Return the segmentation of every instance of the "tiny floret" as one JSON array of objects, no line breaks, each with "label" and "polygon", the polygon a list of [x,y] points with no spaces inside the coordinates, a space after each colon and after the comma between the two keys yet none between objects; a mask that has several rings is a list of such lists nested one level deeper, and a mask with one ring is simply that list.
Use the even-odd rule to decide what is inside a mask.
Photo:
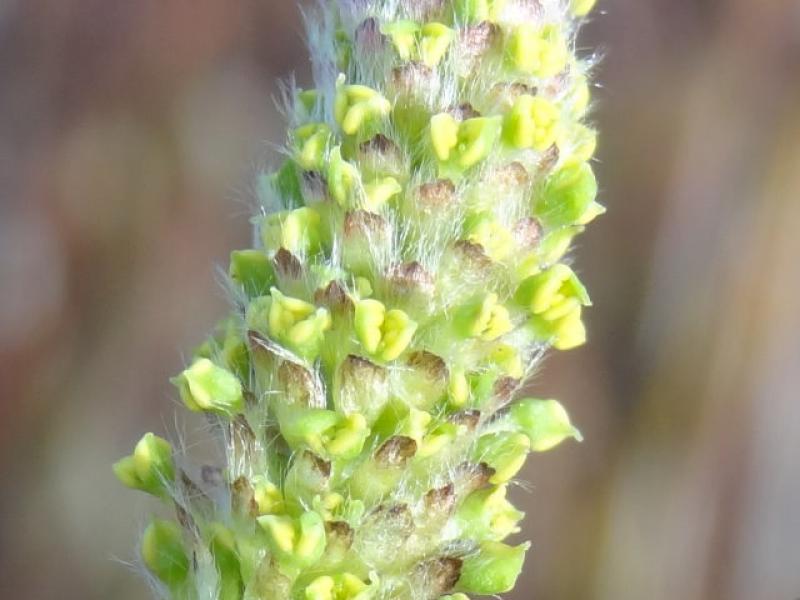
[{"label": "tiny floret", "polygon": [[178,376],[172,379],[172,383],[178,387],[183,402],[191,411],[207,411],[229,416],[233,415],[242,411],[244,406],[242,385],[238,378],[228,370],[215,364],[207,358],[199,358]]}]

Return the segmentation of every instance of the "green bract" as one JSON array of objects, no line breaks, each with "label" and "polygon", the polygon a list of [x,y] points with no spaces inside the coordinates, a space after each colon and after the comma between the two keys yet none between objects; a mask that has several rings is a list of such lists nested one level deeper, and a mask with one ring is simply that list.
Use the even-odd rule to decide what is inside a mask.
[{"label": "green bract", "polygon": [[325,0],[309,18],[316,87],[287,93],[288,132],[283,163],[258,177],[255,187],[261,208],[254,220],[255,247],[232,251],[228,268],[232,310],[194,352],[190,364],[172,380],[188,410],[201,413],[221,455],[214,465],[181,455],[164,439],[148,433],[112,468],[123,485],[150,493],[175,512],[174,520],[154,520],[142,536],[141,558],[161,596],[175,600],[469,600],[511,591],[522,569],[528,544],[508,545],[524,517],[508,496],[529,455],[581,437],[560,402],[518,397],[545,350],[574,348],[587,340],[583,315],[591,303],[586,289],[570,266],[572,241],[605,209],[597,202],[598,185],[590,164],[598,139],[586,116],[590,105],[589,64],[574,52],[578,18],[589,12],[594,0],[360,0]]}]

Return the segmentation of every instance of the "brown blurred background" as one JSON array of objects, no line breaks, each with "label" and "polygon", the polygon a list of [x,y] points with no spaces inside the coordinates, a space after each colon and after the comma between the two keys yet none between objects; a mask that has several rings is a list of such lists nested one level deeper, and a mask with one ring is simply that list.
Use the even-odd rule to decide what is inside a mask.
[{"label": "brown blurred background", "polygon": [[[558,396],[568,406],[587,440],[529,460],[528,487],[514,492],[529,514],[524,529],[534,543],[519,589],[508,599],[579,600],[794,600],[800,596],[800,49],[800,4],[795,0],[600,0],[602,11],[584,31],[583,45],[603,49],[595,119],[602,133],[597,167],[608,212],[579,243],[578,264],[594,295],[588,347],[551,358],[533,386],[537,394]],[[153,502],[120,488],[109,467],[146,430],[175,433],[183,420],[167,378],[182,366],[185,351],[201,340],[226,305],[213,265],[225,264],[228,250],[248,244],[252,176],[273,159],[284,128],[270,98],[277,93],[275,78],[295,71],[301,83],[309,79],[298,11],[291,0],[0,0],[0,598],[148,599],[144,583],[118,560],[127,560]]]}]

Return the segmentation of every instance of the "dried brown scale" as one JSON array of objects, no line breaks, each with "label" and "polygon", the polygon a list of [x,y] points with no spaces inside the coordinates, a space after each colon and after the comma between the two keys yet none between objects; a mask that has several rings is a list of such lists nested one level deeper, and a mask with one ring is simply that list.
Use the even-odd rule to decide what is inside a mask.
[{"label": "dried brown scale", "polygon": [[413,291],[418,291],[427,294],[432,294],[434,289],[435,282],[433,276],[417,261],[410,262],[392,266],[389,270],[386,277],[391,286],[399,293],[410,293]]},{"label": "dried brown scale", "polygon": [[476,430],[480,422],[481,416],[481,411],[474,409],[470,409],[464,410],[449,415],[448,420],[452,423],[456,425],[465,427],[468,431],[472,432]]},{"label": "dried brown scale", "polygon": [[520,245],[529,249],[534,249],[541,240],[542,232],[542,227],[538,220],[534,217],[526,217],[516,222],[512,230],[515,241]]},{"label": "dried brown scale", "polygon": [[423,500],[426,511],[431,511],[440,514],[447,514],[451,512],[455,506],[456,499],[455,494],[455,486],[451,483],[442,487],[430,490],[426,493]]},{"label": "dried brown scale", "polygon": [[280,361],[277,371],[277,378],[281,389],[286,395],[288,401],[293,404],[299,404],[306,407],[314,407],[318,405],[321,392],[317,387],[315,379],[309,369],[301,365],[288,361]]},{"label": "dried brown scale", "polygon": [[344,549],[348,549],[352,546],[355,533],[353,528],[346,521],[325,521],[325,527],[326,533],[329,538],[331,543],[334,543]]},{"label": "dried brown scale", "polygon": [[379,53],[387,43],[386,37],[380,32],[380,24],[377,19],[373,17],[369,17],[360,23],[357,27],[354,34],[354,40],[357,48],[362,52]]},{"label": "dried brown scale", "polygon": [[417,443],[413,438],[406,436],[393,436],[383,443],[374,454],[375,461],[380,465],[386,467],[403,467],[410,459],[414,457],[417,451]]},{"label": "dried brown scale", "polygon": [[349,377],[356,377],[360,379],[367,378],[374,380],[378,379],[385,380],[387,375],[386,368],[375,364],[360,356],[354,355],[348,355],[343,362],[340,368],[342,374],[345,379]]},{"label": "dried brown scale", "polygon": [[433,379],[446,381],[449,373],[446,363],[442,358],[428,351],[416,351],[409,355],[407,361],[407,365],[412,368],[422,371],[427,376]]},{"label": "dried brown scale", "polygon": [[232,508],[235,513],[246,516],[254,517],[258,515],[258,506],[255,500],[255,492],[248,478],[242,475],[231,483],[231,496]]},{"label": "dried brown scale", "polygon": [[479,276],[483,275],[485,272],[494,267],[494,262],[485,252],[484,248],[480,244],[465,240],[461,240],[452,245],[464,262],[464,266],[479,272]]},{"label": "dried brown scale", "polygon": [[229,423],[229,439],[234,455],[246,457],[254,456],[258,441],[256,434],[245,418],[241,415]]},{"label": "dried brown scale", "polygon": [[463,121],[469,119],[480,117],[482,114],[469,103],[465,102],[466,103],[461,103],[448,109],[447,112],[458,121]]},{"label": "dried brown scale", "polygon": [[541,157],[537,167],[538,171],[537,174],[541,177],[550,172],[558,162],[560,156],[560,152],[557,145],[553,144],[545,151]]},{"label": "dried brown scale", "polygon": [[190,510],[188,510],[179,502],[175,501],[173,504],[177,521],[180,524],[184,531],[189,532],[194,538],[198,539],[200,538],[198,529],[194,518]]},{"label": "dried brown scale", "polygon": [[484,21],[475,25],[468,26],[460,30],[457,42],[457,49],[458,55],[463,57],[468,60],[475,60],[490,51],[499,41],[502,35],[502,31],[498,25],[488,21]]},{"label": "dried brown scale", "polygon": [[522,82],[506,82],[497,84],[492,88],[490,96],[492,100],[500,109],[509,110],[520,96],[525,95],[535,96],[538,93],[536,87]]},{"label": "dried brown scale", "polygon": [[501,166],[497,166],[488,173],[487,179],[499,187],[504,190],[516,191],[527,188],[531,183],[531,178],[529,172],[522,163],[515,161]]},{"label": "dried brown scale", "polygon": [[316,475],[318,475],[320,479],[325,480],[330,479],[332,472],[332,466],[331,462],[323,459],[312,452],[308,451],[304,451],[301,456],[301,460],[312,467]]},{"label": "dried brown scale", "polygon": [[382,504],[374,508],[365,518],[365,522],[360,531],[369,531],[375,535],[390,536],[400,541],[407,539],[414,530],[414,520],[410,509],[407,504],[403,503],[390,505]]},{"label": "dried brown scale", "polygon": [[348,211],[345,216],[343,229],[345,237],[384,237],[388,235],[389,231],[389,225],[383,217],[374,213],[364,210]]},{"label": "dried brown scale", "polygon": [[418,566],[416,572],[417,576],[424,582],[426,597],[433,600],[446,593],[452,591],[459,579],[461,572],[463,563],[462,559],[451,557],[442,557],[426,561]]},{"label": "dried brown scale", "polygon": [[303,265],[300,259],[284,248],[280,248],[275,254],[273,261],[276,273],[280,276],[285,278],[296,279],[302,275],[303,269]]},{"label": "dried brown scale", "polygon": [[339,281],[331,281],[325,287],[315,290],[314,297],[314,301],[317,305],[324,306],[333,311],[340,312],[344,310],[352,309],[353,305],[343,284]]},{"label": "dried brown scale", "polygon": [[418,208],[425,213],[435,215],[455,206],[458,199],[456,193],[456,188],[452,181],[448,179],[438,179],[438,180],[420,185],[415,191],[414,196],[417,202]]},{"label": "dried brown scale", "polygon": [[421,63],[412,61],[404,64],[393,69],[392,74],[392,81],[395,95],[407,98],[425,97],[431,90],[435,89],[438,82],[437,76],[433,69]]}]

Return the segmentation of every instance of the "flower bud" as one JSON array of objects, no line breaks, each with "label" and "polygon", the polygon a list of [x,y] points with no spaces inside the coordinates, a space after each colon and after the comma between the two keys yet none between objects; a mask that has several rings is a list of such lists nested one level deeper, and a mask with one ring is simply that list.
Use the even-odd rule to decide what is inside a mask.
[{"label": "flower bud", "polygon": [[559,319],[547,320],[538,315],[532,316],[528,323],[531,333],[539,340],[551,343],[557,350],[568,350],[583,345],[586,341],[586,330],[581,318],[581,308],[579,305]]},{"label": "flower bud", "polygon": [[516,475],[523,466],[530,448],[530,441],[525,434],[511,432],[500,432],[483,435],[478,439],[473,455],[476,461],[486,463],[496,471],[489,480],[491,484],[501,484],[507,482]]},{"label": "flower bud", "polygon": [[454,117],[448,113],[440,113],[432,117],[430,123],[430,132],[431,140],[435,155],[437,159],[444,162],[450,159],[451,151],[458,145],[458,132],[459,128],[458,123]]},{"label": "flower bud", "polygon": [[326,522],[335,520],[344,507],[345,499],[341,494],[334,492],[329,492],[314,497],[312,501],[312,506],[315,511],[321,515]]},{"label": "flower bud", "polygon": [[470,387],[469,382],[463,368],[451,368],[448,389],[448,399],[450,404],[454,407],[459,408],[464,406],[469,399]]},{"label": "flower bud", "polygon": [[519,303],[527,306],[532,313],[547,321],[555,321],[578,309],[582,306],[589,306],[591,303],[585,288],[572,270],[566,264],[559,263],[523,281],[516,293],[515,298]]},{"label": "flower bud", "polygon": [[172,456],[172,447],[167,441],[151,433],[146,433],[136,445],[133,454],[118,461],[112,468],[120,481],[128,487],[141,490],[157,496],[163,496],[167,491],[166,486],[174,480],[174,466]]},{"label": "flower bud", "polygon": [[492,595],[508,592],[513,588],[523,566],[525,554],[530,545],[527,543],[514,547],[499,542],[485,541],[480,546],[476,553],[466,557],[463,564],[458,586],[467,592],[482,595]]},{"label": "flower bud", "polygon": [[324,337],[324,333],[330,328],[332,323],[330,315],[325,308],[317,308],[311,304],[302,300],[286,296],[273,286],[271,290],[271,303],[269,304],[268,325],[270,335],[290,348],[297,354],[307,360],[312,361],[318,356]]},{"label": "flower bud", "polygon": [[174,588],[185,582],[190,567],[188,555],[184,546],[182,532],[179,526],[171,521],[153,520],[144,533],[141,544],[141,556],[149,571],[170,588]]},{"label": "flower bud", "polygon": [[324,552],[326,541],[326,536],[324,523],[320,515],[312,511],[304,512],[297,520],[287,516],[265,515],[257,518],[258,523],[267,534],[267,542],[275,557],[282,563],[302,569],[307,568],[317,562]]},{"label": "flower bud", "polygon": [[506,498],[507,488],[505,484],[475,491],[464,500],[457,512],[456,519],[463,534],[470,539],[499,541],[510,535],[519,531],[517,524],[525,515],[516,509]]},{"label": "flower bud", "polygon": [[385,306],[377,300],[368,299],[359,301],[356,305],[355,310],[354,325],[357,338],[367,353],[387,362],[394,360],[408,347],[418,325],[404,312],[398,309],[386,310]]},{"label": "flower bud", "polygon": [[306,587],[304,600],[367,600],[373,596],[369,585],[351,573],[345,572],[333,575],[325,575],[318,577]]},{"label": "flower bud", "polygon": [[488,293],[480,300],[460,308],[455,314],[453,321],[458,332],[465,337],[476,337],[485,341],[492,341],[512,330],[513,327],[508,309],[498,302],[497,293]]},{"label": "flower bud", "polygon": [[294,132],[296,151],[294,157],[298,165],[303,169],[307,171],[316,171],[322,169],[325,163],[325,158],[332,139],[332,133],[329,127],[323,123],[310,123],[297,128]]},{"label": "flower bud", "polygon": [[585,342],[585,328],[581,320],[581,308],[591,304],[585,289],[572,270],[566,265],[559,263],[538,274],[532,276],[523,281],[514,297],[518,302],[528,306],[533,315],[529,322],[529,326],[536,337],[542,340],[551,342],[556,349],[565,350],[578,346]]},{"label": "flower bud", "polygon": [[468,169],[485,159],[494,147],[499,137],[502,127],[502,116],[470,118],[459,123],[450,113],[440,113],[431,117],[430,126],[430,138],[435,156],[440,164],[440,177],[456,178]]},{"label": "flower bud", "polygon": [[321,246],[321,219],[319,213],[308,207],[303,207],[294,210],[275,213],[264,218],[261,229],[262,242],[267,250],[274,253],[283,248],[295,255],[306,255],[318,252]]},{"label": "flower bud", "polygon": [[465,224],[466,239],[471,242],[480,245],[488,257],[495,261],[502,261],[510,256],[514,248],[514,240],[512,232],[500,223],[488,212],[481,212],[468,218]]},{"label": "flower bud", "polygon": [[361,177],[358,168],[344,159],[341,154],[341,146],[336,146],[331,150],[328,161],[327,174],[328,188],[331,195],[340,206],[351,207],[355,205],[355,200],[361,186]]},{"label": "flower bud", "polygon": [[383,96],[375,90],[363,85],[345,85],[342,78],[339,83],[334,106],[334,112],[336,120],[346,135],[354,135],[367,125],[381,120],[387,116],[391,110],[391,103]]},{"label": "flower bud", "polygon": [[244,407],[243,392],[240,380],[231,372],[215,364],[210,360],[203,357],[194,361],[192,365],[170,381],[179,389],[182,400],[189,409],[196,412],[206,411],[228,416],[232,416],[242,411]]},{"label": "flower bud", "polygon": [[455,32],[444,24],[436,22],[430,22],[421,26],[416,22],[408,20],[402,20],[386,24],[381,28],[382,33],[389,37],[402,61],[419,60],[428,67],[434,67],[439,63],[447,51],[455,36]]},{"label": "flower bud", "polygon": [[541,190],[534,197],[534,212],[542,221],[548,229],[552,229],[572,225],[584,225],[606,210],[595,201],[597,194],[597,182],[590,166],[586,163],[576,164],[567,165],[551,176]]},{"label": "flower bud", "polygon": [[253,482],[253,497],[260,515],[269,514],[280,514],[285,512],[285,504],[283,495],[277,485],[263,478],[256,478]]},{"label": "flower bud", "polygon": [[559,117],[558,110],[553,103],[542,97],[525,94],[517,98],[512,108],[504,118],[503,137],[506,143],[513,148],[520,149],[531,148],[542,153],[556,141],[558,133]]},{"label": "flower bud", "polygon": [[421,439],[419,444],[418,455],[420,458],[424,458],[433,456],[455,440],[459,433],[459,427],[452,423],[444,422],[429,430]]},{"label": "flower bud", "polygon": [[487,357],[490,362],[501,370],[503,374],[516,379],[522,378],[524,374],[524,367],[519,353],[515,347],[509,344],[498,343],[492,347]]},{"label": "flower bud", "polygon": [[364,184],[364,208],[371,212],[378,212],[391,199],[398,194],[402,192],[402,187],[394,177],[385,177]]},{"label": "flower bud", "polygon": [[359,454],[369,433],[369,428],[364,417],[358,413],[352,413],[346,417],[334,411],[325,409],[300,409],[285,411],[283,415],[279,414],[281,431],[287,442],[293,447],[305,445],[318,454],[348,460]]},{"label": "flower bud", "polygon": [[423,25],[421,29],[421,38],[419,44],[420,57],[423,63],[430,67],[436,66],[443,58],[455,37],[455,33],[452,29],[441,23],[435,22],[430,22]]},{"label": "flower bud", "polygon": [[381,32],[390,38],[401,60],[407,61],[416,55],[418,35],[421,29],[419,24],[410,20],[401,20],[385,24],[381,27]]},{"label": "flower bud", "polygon": [[558,28],[550,25],[540,28],[530,21],[517,26],[511,34],[506,46],[506,54],[513,68],[523,73],[541,78],[550,78],[562,72],[568,64],[569,54],[565,38]]},{"label": "flower bud", "polygon": [[539,452],[546,451],[556,446],[566,439],[571,437],[578,441],[583,441],[580,433],[571,423],[567,412],[557,400],[542,400],[527,398],[517,402],[512,406],[509,416],[511,420],[530,440],[531,450]]}]

